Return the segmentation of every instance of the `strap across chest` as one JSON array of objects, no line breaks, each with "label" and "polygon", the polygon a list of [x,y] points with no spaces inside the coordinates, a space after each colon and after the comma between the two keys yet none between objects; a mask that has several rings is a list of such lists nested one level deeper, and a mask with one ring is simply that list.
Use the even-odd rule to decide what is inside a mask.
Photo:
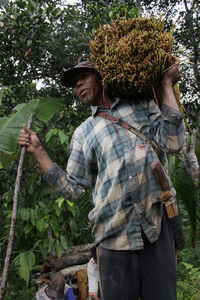
[{"label": "strap across chest", "polygon": [[155,144],[139,130],[125,121],[121,119],[119,119],[111,115],[104,112],[97,112],[97,115],[112,122],[112,123],[120,126],[127,130],[128,130],[143,140],[147,143],[151,145],[151,146],[158,156],[158,158],[161,154],[161,152],[157,145]]}]

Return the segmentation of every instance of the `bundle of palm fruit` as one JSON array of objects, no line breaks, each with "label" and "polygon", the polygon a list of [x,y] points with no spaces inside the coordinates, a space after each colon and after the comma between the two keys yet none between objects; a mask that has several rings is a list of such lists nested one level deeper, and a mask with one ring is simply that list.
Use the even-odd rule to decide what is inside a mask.
[{"label": "bundle of palm fruit", "polygon": [[172,52],[173,40],[172,33],[165,31],[164,22],[159,19],[151,18],[137,18],[133,19],[118,19],[110,24],[101,27],[94,32],[90,44],[91,60],[94,62],[102,77],[104,85],[113,96],[118,96],[124,98],[131,97],[133,100],[139,97],[157,97],[158,103],[160,102],[159,91],[160,81],[164,71],[172,65]]}]

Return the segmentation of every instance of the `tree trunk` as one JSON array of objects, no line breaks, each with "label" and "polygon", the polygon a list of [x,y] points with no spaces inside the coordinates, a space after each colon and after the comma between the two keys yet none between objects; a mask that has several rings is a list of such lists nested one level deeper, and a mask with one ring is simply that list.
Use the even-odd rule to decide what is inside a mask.
[{"label": "tree trunk", "polygon": [[190,141],[187,142],[184,147],[179,156],[182,162],[188,171],[191,175],[194,181],[197,186],[200,184],[200,168],[197,157],[195,151],[196,138],[197,134],[197,130],[193,130],[191,136]]}]

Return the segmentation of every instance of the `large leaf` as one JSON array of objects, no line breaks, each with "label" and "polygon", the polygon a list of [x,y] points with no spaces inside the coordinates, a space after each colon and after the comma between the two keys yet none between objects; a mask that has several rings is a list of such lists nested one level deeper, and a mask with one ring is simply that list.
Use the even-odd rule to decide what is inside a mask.
[{"label": "large leaf", "polygon": [[30,275],[30,273],[33,268],[35,264],[35,256],[33,252],[29,251],[25,252],[20,253],[19,258],[19,270],[20,278],[24,279],[26,283],[26,286],[28,286]]},{"label": "large leaf", "polygon": [[48,98],[46,99],[40,100],[39,104],[37,107],[36,113],[36,117],[40,120],[45,122],[49,121],[50,118],[57,112],[58,112],[63,105],[63,104],[60,99],[52,98]]},{"label": "large leaf", "polygon": [[15,152],[16,148],[16,144],[18,134],[20,129],[22,125],[23,124],[27,123],[28,118],[30,117],[31,113],[35,113],[36,108],[38,104],[38,101],[31,101],[25,105],[21,105],[21,106],[16,112],[11,114],[10,116],[2,118],[0,118],[0,151],[10,154]]},{"label": "large leaf", "polygon": [[10,155],[6,153],[0,152],[0,169],[4,169],[8,167],[9,167],[11,162],[16,159],[16,155]]},{"label": "large leaf", "polygon": [[171,178],[174,186],[177,192],[177,199],[179,203],[179,204],[183,204],[187,212],[189,219],[190,226],[191,232],[191,238],[194,246],[196,241],[197,233],[197,220],[198,216],[197,211],[197,205],[199,202],[200,192],[199,194],[198,188],[195,184],[191,176],[177,157],[173,157],[169,162],[170,172]]},{"label": "large leaf", "polygon": [[43,121],[47,122],[55,113],[59,111],[62,106],[62,102],[58,99],[54,99],[34,99],[26,104],[24,103],[20,104],[15,107],[15,111],[17,111],[6,117],[0,118],[0,152],[11,154],[15,153],[17,149],[17,141],[20,129],[23,124],[26,124],[31,114],[36,118]]}]

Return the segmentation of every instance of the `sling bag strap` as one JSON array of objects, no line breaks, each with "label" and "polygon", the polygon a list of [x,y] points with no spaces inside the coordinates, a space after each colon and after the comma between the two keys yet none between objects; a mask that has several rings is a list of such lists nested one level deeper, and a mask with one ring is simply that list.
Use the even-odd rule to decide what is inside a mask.
[{"label": "sling bag strap", "polygon": [[119,119],[109,114],[102,112],[97,112],[97,115],[112,122],[112,123],[120,126],[128,130],[133,133],[146,142],[151,145],[153,149],[159,157],[161,156],[161,152],[159,148],[148,138],[139,130],[125,121],[124,121],[121,119]]}]

